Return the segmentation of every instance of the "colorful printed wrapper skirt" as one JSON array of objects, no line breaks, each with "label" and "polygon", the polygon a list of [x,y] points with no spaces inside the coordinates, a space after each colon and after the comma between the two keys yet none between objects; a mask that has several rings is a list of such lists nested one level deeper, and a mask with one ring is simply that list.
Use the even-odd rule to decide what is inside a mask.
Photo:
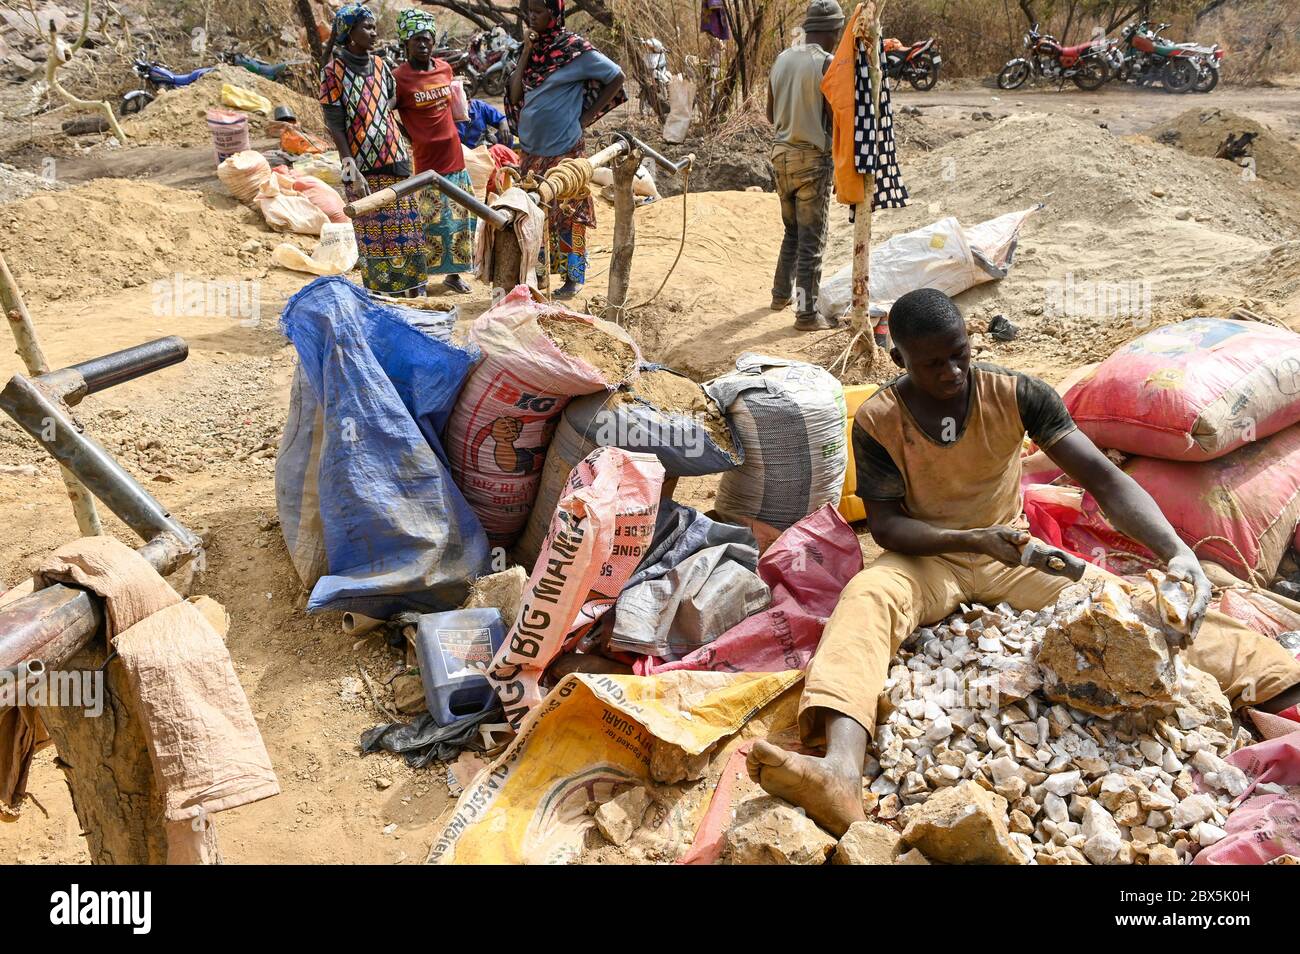
[{"label": "colorful printed wrapper skirt", "polygon": [[[388,295],[401,294],[424,285],[429,269],[426,237],[422,225],[418,194],[401,197],[395,204],[358,217],[352,221],[359,251],[364,285],[371,291]],[[371,172],[365,176],[372,193],[402,181],[402,177]],[[349,200],[360,198],[362,194],[349,183],[344,187]]]},{"label": "colorful printed wrapper skirt", "polygon": [[[474,218],[462,207],[434,189],[425,189],[417,194],[418,202],[426,244],[428,275],[455,274],[472,270],[474,250]],[[473,195],[474,189],[468,171],[462,170],[444,176],[450,183]]]},{"label": "colorful printed wrapper skirt", "polygon": [[[584,284],[587,261],[585,238],[586,229],[596,224],[594,201],[589,197],[582,201],[554,203],[546,209],[548,240],[552,273],[560,275],[563,281]],[[521,174],[526,176],[530,173],[540,178],[552,167],[565,158],[586,156],[585,141],[581,139],[572,151],[562,156],[536,156],[521,151]]]}]

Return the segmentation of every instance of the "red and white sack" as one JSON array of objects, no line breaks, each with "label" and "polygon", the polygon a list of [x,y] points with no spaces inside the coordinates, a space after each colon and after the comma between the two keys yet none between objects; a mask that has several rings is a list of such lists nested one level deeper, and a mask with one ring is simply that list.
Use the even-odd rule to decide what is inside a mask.
[{"label": "red and white sack", "polygon": [[[1300,521],[1300,426],[1293,426],[1273,436],[1248,445],[1213,461],[1194,463],[1133,457],[1122,468],[1150,494],[1175,530],[1201,559],[1216,563],[1237,577],[1262,586],[1272,579]],[[1146,550],[1111,528],[1092,496],[1084,493],[1077,523],[1064,529],[1062,539],[1066,548],[1096,562],[1098,553],[1112,562],[1126,552],[1148,555]]]},{"label": "red and white sack", "polygon": [[[527,286],[520,285],[473,323],[468,339],[482,349],[485,357],[472,373],[449,420],[445,443],[454,479],[481,522],[493,547],[509,548],[522,531],[535,498],[542,467],[558,415],[572,397],[613,389],[635,377],[640,354],[634,341],[619,326],[539,300]],[[567,353],[546,335],[538,320],[544,318],[579,323],[627,359],[614,362],[621,370],[609,376],[584,359]]]},{"label": "red and white sack", "polygon": [[524,592],[520,610],[488,672],[489,681],[502,702],[508,722],[517,727],[525,714],[543,698],[539,681],[547,666],[612,606],[652,540],[664,474],[663,467],[655,456],[604,446],[593,451],[573,469]]},{"label": "red and white sack", "polygon": [[1246,444],[1271,435],[1300,420],[1300,334],[1266,324],[1239,320],[1199,317],[1152,330],[1119,349],[1065,395],[1066,406],[1081,430],[1099,446],[1166,460],[1203,461],[1218,458]]}]

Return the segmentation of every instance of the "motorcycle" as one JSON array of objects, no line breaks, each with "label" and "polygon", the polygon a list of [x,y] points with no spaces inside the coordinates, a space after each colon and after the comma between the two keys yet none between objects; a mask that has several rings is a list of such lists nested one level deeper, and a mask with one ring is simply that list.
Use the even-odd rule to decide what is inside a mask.
[{"label": "motorcycle", "polygon": [[890,89],[897,89],[904,78],[918,91],[928,91],[934,87],[937,81],[942,62],[941,54],[933,48],[935,40],[931,38],[906,46],[893,37],[884,41],[885,57],[882,70]]},{"label": "motorcycle", "polygon": [[1063,46],[1054,36],[1039,33],[1036,22],[1024,36],[1022,42],[1027,55],[1009,60],[997,77],[998,87],[1005,90],[1017,89],[1033,76],[1056,80],[1062,87],[1066,79],[1071,79],[1079,89],[1087,91],[1096,90],[1106,83],[1111,74],[1106,45],[1093,41],[1072,46]]},{"label": "motorcycle", "polygon": [[497,26],[488,31],[483,31],[475,35],[469,42],[465,71],[470,80],[469,94],[473,96],[482,92],[493,97],[503,95],[510,76],[514,71],[522,44],[507,33],[503,27]]},{"label": "motorcycle", "polygon": [[[1124,29],[1122,35],[1125,46],[1123,63],[1118,74],[1119,80],[1147,87],[1159,81],[1167,92],[1184,93],[1199,85],[1206,93],[1217,84],[1217,62],[1223,55],[1217,46],[1210,48],[1188,43],[1177,44],[1159,35],[1169,24],[1160,24],[1152,30],[1146,21],[1135,21]],[[1214,60],[1213,77],[1202,76],[1203,61]]]},{"label": "motorcycle", "polygon": [[119,114],[124,116],[137,113],[156,98],[159,93],[165,90],[188,86],[216,68],[216,66],[200,67],[187,73],[176,73],[162,63],[148,59],[146,52],[142,48],[133,60],[133,69],[140,81],[140,88],[123,93],[119,105]]}]

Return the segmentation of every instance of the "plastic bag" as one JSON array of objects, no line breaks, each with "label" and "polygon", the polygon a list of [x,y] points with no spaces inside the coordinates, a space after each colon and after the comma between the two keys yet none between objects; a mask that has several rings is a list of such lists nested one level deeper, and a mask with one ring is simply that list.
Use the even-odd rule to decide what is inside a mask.
[{"label": "plastic bag", "polygon": [[252,150],[244,150],[231,155],[220,163],[217,170],[218,179],[236,199],[245,204],[252,205],[257,198],[261,186],[272,178],[270,165],[262,154]]},{"label": "plastic bag", "polygon": [[[297,349],[300,365],[276,468],[277,507],[287,546],[305,586],[313,586],[308,609],[348,610],[381,619],[401,611],[436,612],[456,608],[464,601],[469,581],[488,570],[488,547],[482,528],[450,477],[439,436],[477,353],[438,339],[423,312],[374,302],[364,290],[341,278],[319,278],[289,299],[280,328]],[[329,569],[314,581],[322,553]]]},{"label": "plastic bag", "polygon": [[538,682],[547,665],[561,652],[568,636],[590,625],[612,606],[651,542],[663,477],[663,466],[651,455],[627,453],[616,448],[598,448],[573,470],[566,493],[557,507],[542,552],[531,573],[520,609],[504,644],[492,662],[488,677],[503,705],[509,722],[517,727],[525,714],[543,698]]},{"label": "plastic bag", "polygon": [[474,195],[481,199],[486,199],[488,181],[495,169],[495,165],[486,143],[481,143],[475,149],[469,149],[462,144],[462,151],[466,169],[469,174],[473,188]]},{"label": "plastic bag", "polygon": [[847,464],[847,418],[843,387],[835,377],[816,365],[746,352],[736,362],[737,371],[704,384],[705,391],[727,409],[730,426],[743,453],[743,464],[725,473],[716,492],[715,509],[722,518],[737,521],[752,517],[782,531],[823,505],[840,500]]},{"label": "plastic bag", "polygon": [[827,505],[783,533],[759,560],[757,573],[772,591],[771,604],[765,610],[744,620],[709,644],[676,661],[663,663],[648,656],[636,662],[635,673],[645,675],[676,670],[716,670],[732,672],[771,672],[806,668],[843,588],[863,567],[862,553],[853,530],[831,505]]},{"label": "plastic bag", "polygon": [[247,88],[228,83],[223,83],[221,91],[221,100],[224,105],[240,110],[270,115],[273,107],[271,100]]},{"label": "plastic bag", "polygon": [[[1026,218],[1042,207],[1036,206],[1017,212],[1009,213],[965,229],[955,217],[944,218],[928,226],[895,236],[872,250],[870,257],[869,314],[875,317],[885,316],[896,300],[908,292],[922,288],[935,288],[952,297],[978,284],[1005,277],[1013,263],[1019,232]],[[822,283],[818,292],[817,311],[827,318],[837,318],[848,312],[852,302],[852,267],[851,262]]]},{"label": "plastic bag", "polygon": [[355,266],[359,256],[353,227],[350,222],[342,223],[327,222],[322,228],[320,240],[310,256],[294,245],[287,243],[278,244],[272,251],[272,260],[282,267],[323,276],[345,274]]},{"label": "plastic bag", "polygon": [[737,624],[768,607],[771,601],[771,590],[754,571],[759,558],[757,546],[729,543],[700,550],[686,558],[662,577],[625,588],[616,604],[613,631],[606,645],[610,650],[677,660],[711,642]]},{"label": "plastic bag", "polygon": [[[507,548],[514,544],[530,513],[556,419],[571,397],[613,389],[634,377],[641,357],[633,340],[618,326],[538,300],[527,286],[517,286],[501,302],[478,318],[470,330],[470,340],[481,347],[486,357],[473,373],[453,413],[447,431],[447,447],[454,477],[482,522],[493,546]],[[542,322],[554,322],[576,340],[586,338],[592,347],[585,356],[567,353],[548,336]],[[604,363],[615,370],[605,372],[590,362]]]},{"label": "plastic bag", "polygon": [[679,144],[686,140],[694,105],[695,85],[680,74],[673,74],[669,80],[668,89],[669,113],[663,124],[662,135],[664,141],[673,144]]},{"label": "plastic bag", "polygon": [[468,100],[465,92],[463,79],[454,79],[450,85],[450,105],[453,121],[458,122],[468,121],[470,117]]},{"label": "plastic bag", "polygon": [[1065,396],[1066,406],[1081,430],[1100,446],[1170,460],[1201,461],[1218,458],[1250,442],[1267,437],[1300,420],[1300,334],[1256,322],[1200,317],[1155,329],[1125,345],[1100,364],[1093,373],[1074,385]]},{"label": "plastic bag", "polygon": [[307,132],[296,125],[289,124],[280,132],[280,146],[282,151],[291,155],[316,154],[325,153],[332,148],[327,142]]},{"label": "plastic bag", "polygon": [[342,170],[337,151],[331,151],[318,155],[310,155],[294,162],[293,169],[295,173],[314,176],[329,185],[335,187],[342,187]]},{"label": "plastic bag", "polygon": [[278,230],[319,236],[324,225],[330,221],[326,214],[306,196],[294,191],[294,182],[290,177],[280,174],[275,174],[259,187],[256,202],[268,225]]}]

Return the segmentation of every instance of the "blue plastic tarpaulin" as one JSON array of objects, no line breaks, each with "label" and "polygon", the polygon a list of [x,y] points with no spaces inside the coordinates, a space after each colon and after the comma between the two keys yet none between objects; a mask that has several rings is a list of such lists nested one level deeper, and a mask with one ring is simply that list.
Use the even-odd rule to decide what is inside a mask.
[{"label": "blue plastic tarpaulin", "polygon": [[405,610],[432,612],[456,608],[465,597],[469,581],[488,570],[489,550],[483,529],[450,475],[440,436],[478,352],[450,343],[452,317],[374,302],[364,290],[339,276],[313,281],[289,300],[281,317],[281,331],[293,342],[300,359],[293,405],[277,465],[277,504],[287,544],[294,558],[315,548],[324,554],[323,574],[315,582],[307,609],[347,610],[382,619]]}]

